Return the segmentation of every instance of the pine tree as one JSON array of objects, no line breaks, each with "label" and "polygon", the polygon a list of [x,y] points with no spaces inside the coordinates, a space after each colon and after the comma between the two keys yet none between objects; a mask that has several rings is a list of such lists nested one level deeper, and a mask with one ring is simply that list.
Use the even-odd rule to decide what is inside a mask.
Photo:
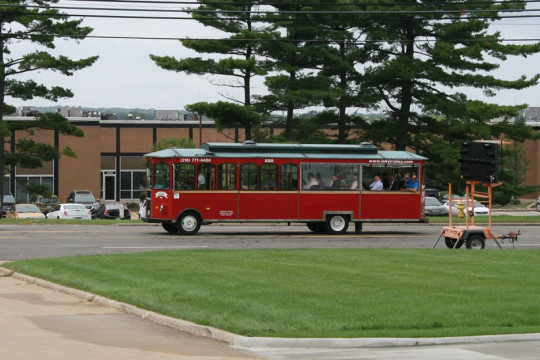
[{"label": "pine tree", "polygon": [[515,116],[518,110],[527,105],[505,106],[472,100],[458,90],[462,88],[478,88],[488,95],[494,95],[498,89],[524,89],[538,83],[540,74],[529,78],[524,77],[514,80],[500,80],[490,74],[509,56],[526,56],[540,52],[540,43],[527,45],[505,44],[498,32],[490,33],[489,25],[499,19],[503,11],[518,11],[524,9],[526,1],[514,1],[510,2],[488,1],[469,3],[438,1],[392,1],[368,6],[367,10],[372,12],[370,27],[365,39],[370,45],[368,61],[364,73],[363,84],[375,95],[372,108],[387,112],[386,136],[378,141],[393,144],[397,150],[418,146],[423,142],[414,138],[424,130],[432,136],[443,134],[449,129],[433,120],[435,116],[469,125],[459,136],[477,135],[477,129],[486,129],[480,125],[493,118]]},{"label": "pine tree", "polygon": [[[219,128],[238,126],[245,127],[245,139],[253,139],[252,129],[260,126],[261,116],[257,116],[256,111],[250,111],[254,116],[239,123],[234,116],[229,117],[231,110],[235,109],[240,113],[245,114],[243,107],[252,107],[252,77],[266,75],[265,62],[258,59],[257,50],[261,41],[268,37],[264,27],[259,27],[255,24],[260,20],[260,16],[253,11],[261,4],[256,0],[242,0],[231,3],[225,3],[219,0],[209,0],[192,12],[193,18],[205,25],[222,31],[230,35],[228,39],[213,40],[182,40],[183,45],[200,53],[213,54],[220,54],[225,57],[218,60],[195,57],[178,59],[168,56],[150,55],[151,59],[160,67],[167,70],[189,74],[206,75],[204,74],[219,75],[233,80],[214,84],[231,88],[241,88],[243,93],[243,99],[238,99],[233,95],[222,93],[225,98],[232,101],[224,113],[220,114],[221,107],[205,103],[198,106],[193,105],[187,107],[193,111],[213,108],[214,119]],[[209,112],[203,114],[209,116]]]},{"label": "pine tree", "polygon": [[[82,20],[72,20],[66,15],[51,7],[57,0],[46,1],[38,0],[20,0],[0,3],[0,46],[2,50],[0,54],[0,195],[3,194],[5,165],[33,168],[42,166],[42,162],[58,158],[61,155],[76,156],[70,148],[60,150],[51,145],[38,143],[27,139],[19,139],[15,145],[16,153],[7,153],[4,149],[5,138],[17,130],[25,130],[31,133],[38,129],[55,130],[62,134],[83,136],[83,131],[71,124],[63,117],[58,114],[49,114],[39,115],[35,120],[22,123],[8,123],[3,119],[3,115],[13,113],[16,108],[4,102],[7,97],[29,100],[38,97],[54,101],[60,98],[72,97],[73,93],[68,89],[57,86],[48,87],[33,80],[18,80],[17,76],[33,72],[50,70],[70,77],[74,72],[92,65],[97,60],[97,56],[77,60],[73,60],[65,56],[53,56],[45,49],[54,49],[56,38],[67,38],[82,39],[91,32],[91,28],[81,26]],[[36,49],[16,57],[13,49],[22,44],[28,44],[27,49]]]}]

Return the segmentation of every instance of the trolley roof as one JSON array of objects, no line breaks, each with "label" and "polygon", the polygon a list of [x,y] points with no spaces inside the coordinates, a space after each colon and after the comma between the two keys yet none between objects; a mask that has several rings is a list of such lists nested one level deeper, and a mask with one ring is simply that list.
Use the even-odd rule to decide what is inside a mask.
[{"label": "trolley roof", "polygon": [[166,158],[193,157],[232,158],[261,158],[265,157],[280,158],[330,159],[336,158],[343,159],[377,159],[384,160],[388,159],[399,160],[427,160],[427,158],[405,151],[379,151],[377,147],[369,143],[361,143],[357,145],[313,144],[285,144],[263,143],[245,142],[243,143],[206,143],[202,144],[200,149],[171,148],[146,154],[145,157]]}]

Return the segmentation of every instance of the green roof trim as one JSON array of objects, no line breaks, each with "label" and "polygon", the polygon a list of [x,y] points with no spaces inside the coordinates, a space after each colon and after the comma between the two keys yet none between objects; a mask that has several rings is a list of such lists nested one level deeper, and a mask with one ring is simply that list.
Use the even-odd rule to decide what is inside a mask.
[{"label": "green roof trim", "polygon": [[145,157],[169,158],[188,157],[236,158],[293,158],[316,159],[335,159],[337,158],[346,160],[363,159],[388,160],[427,160],[427,158],[405,151],[379,151],[377,147],[369,143],[364,143],[356,145],[316,144],[285,144],[243,142],[245,143],[206,143],[202,144],[200,149],[188,149],[172,148],[146,154]]}]

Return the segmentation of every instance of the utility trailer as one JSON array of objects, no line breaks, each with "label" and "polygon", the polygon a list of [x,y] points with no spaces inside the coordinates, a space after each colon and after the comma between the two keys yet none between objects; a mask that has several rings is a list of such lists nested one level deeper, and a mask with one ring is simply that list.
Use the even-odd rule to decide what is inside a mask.
[{"label": "utility trailer", "polygon": [[[480,181],[468,181],[466,191],[465,208],[468,209],[468,202],[472,201],[472,211],[467,211],[464,215],[466,218],[466,224],[456,226],[452,224],[452,212],[451,208],[452,200],[452,192],[451,185],[449,185],[449,225],[443,228],[439,237],[433,247],[434,248],[443,237],[447,247],[453,249],[461,248],[465,244],[467,249],[484,249],[486,240],[493,239],[499,248],[503,249],[497,239],[508,239],[514,244],[518,237],[519,231],[499,236],[495,236],[492,231],[492,188],[502,184],[503,183],[484,183]],[[480,226],[475,226],[474,205],[475,198],[479,198],[488,203],[489,215],[488,227]],[[481,184],[487,188],[488,192],[477,192],[475,188],[477,184]],[[471,217],[470,213],[474,214]]]}]

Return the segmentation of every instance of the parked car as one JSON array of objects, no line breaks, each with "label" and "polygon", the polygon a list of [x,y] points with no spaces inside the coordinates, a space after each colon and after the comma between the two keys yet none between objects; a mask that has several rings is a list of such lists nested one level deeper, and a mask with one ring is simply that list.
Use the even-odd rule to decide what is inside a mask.
[{"label": "parked car", "polygon": [[433,197],[426,197],[425,200],[425,205],[424,210],[426,215],[429,216],[443,216],[448,215],[448,208],[442,204],[440,202],[437,198]]},{"label": "parked car", "polygon": [[[463,199],[467,198],[465,197],[467,196],[455,194],[452,194],[452,200]],[[441,200],[442,203],[447,203],[445,202],[449,201],[449,194],[444,194]]]},{"label": "parked car", "polygon": [[11,194],[5,194],[3,195],[2,212],[2,216],[5,217],[7,212],[11,207],[12,205],[16,204],[16,201],[13,195]]},{"label": "parked car", "polygon": [[101,219],[130,219],[131,215],[129,210],[124,204],[114,203],[108,203],[106,204],[101,204],[99,208],[97,213],[97,217]]},{"label": "parked car", "polygon": [[26,219],[30,218],[37,219],[43,219],[46,217],[35,204],[25,204],[21,203],[12,205],[8,211],[7,210],[6,218],[17,219]]},{"label": "parked car", "polygon": [[58,204],[45,216],[49,219],[81,219],[88,220],[92,219],[91,211],[83,204],[68,203],[66,204]]},{"label": "parked car", "polygon": [[97,212],[99,208],[99,204],[94,196],[91,191],[87,190],[73,190],[67,198],[66,203],[76,203],[85,205],[87,209],[91,211],[92,218],[97,217]]},{"label": "parked car", "polygon": [[56,195],[52,195],[48,197],[42,196],[43,195],[38,195],[35,201],[33,201],[41,211],[42,213],[46,214],[54,208],[58,203],[58,198]]},{"label": "parked car", "polygon": [[[489,215],[489,209],[483,204],[478,201],[474,201],[474,213],[470,215],[478,216],[483,215]],[[467,204],[466,199],[460,199],[456,200],[452,200],[452,215],[457,215],[459,214],[459,210],[457,207],[460,201],[462,201],[464,206]],[[468,208],[464,209],[464,214],[466,215],[470,212],[472,211],[472,200],[469,200],[468,204]],[[449,207],[449,202],[447,202],[443,205],[448,209]]]},{"label": "parked car", "polygon": [[139,204],[139,209],[138,213],[139,215],[139,219],[143,220],[147,218],[146,212],[147,202],[147,201],[145,200]]},{"label": "parked car", "polygon": [[440,190],[433,188],[426,188],[425,191],[425,196],[427,197],[431,197],[436,198],[439,202],[441,199]]}]

